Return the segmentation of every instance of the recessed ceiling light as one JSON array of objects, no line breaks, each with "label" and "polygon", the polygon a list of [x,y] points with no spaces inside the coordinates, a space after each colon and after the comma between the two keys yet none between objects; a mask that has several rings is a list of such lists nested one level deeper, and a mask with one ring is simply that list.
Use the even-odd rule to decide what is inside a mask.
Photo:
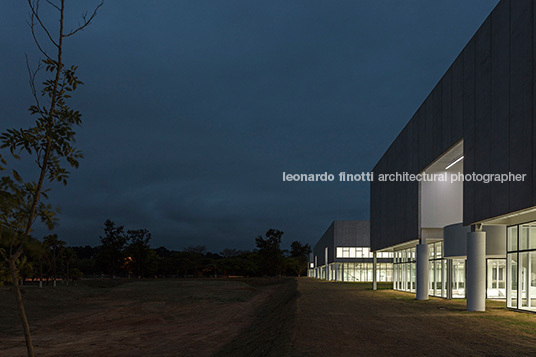
[{"label": "recessed ceiling light", "polygon": [[457,163],[463,159],[464,159],[464,156],[462,155],[446,167],[445,170],[447,170]]}]

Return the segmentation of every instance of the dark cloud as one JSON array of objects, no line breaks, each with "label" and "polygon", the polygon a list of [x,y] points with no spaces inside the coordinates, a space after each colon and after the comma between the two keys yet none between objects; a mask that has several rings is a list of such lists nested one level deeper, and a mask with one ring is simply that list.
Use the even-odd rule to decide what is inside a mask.
[{"label": "dark cloud", "polygon": [[[153,234],[154,244],[178,248],[201,243],[216,251],[226,247],[253,248],[255,236],[273,227],[285,230],[287,243],[296,239],[314,243],[333,219],[368,219],[368,184],[358,183],[282,183],[281,172],[358,172],[370,170],[498,1],[494,0],[460,1],[265,1],[108,1],[91,27],[66,43],[66,61],[79,65],[79,75],[86,84],[76,94],[72,104],[83,113],[84,122],[78,133],[78,145],[86,155],[79,169],[74,171],[67,187],[54,186],[52,202],[62,207],[61,224],[56,231],[71,244],[97,244],[106,217],[130,228],[147,227]],[[0,115],[5,128],[27,125],[27,107],[31,102],[23,53],[37,58],[26,23],[26,3],[12,0],[0,3],[0,35],[2,79]],[[70,14],[79,13],[89,2],[73,2]],[[36,227],[36,235],[46,234],[44,229]]]}]

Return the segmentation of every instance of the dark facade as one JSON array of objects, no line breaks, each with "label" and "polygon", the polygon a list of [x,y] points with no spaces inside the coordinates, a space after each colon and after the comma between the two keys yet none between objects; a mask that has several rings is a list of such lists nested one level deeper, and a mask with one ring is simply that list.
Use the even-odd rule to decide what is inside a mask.
[{"label": "dark facade", "polygon": [[[536,128],[534,121],[535,90],[534,72],[536,57],[536,29],[534,0],[502,0],[488,17],[417,111],[373,169],[376,178],[379,173],[407,172],[416,174],[422,171],[451,147],[463,140],[464,159],[463,166],[464,173],[503,173],[528,174],[524,182],[497,183],[463,182],[463,225],[469,225],[536,205]],[[376,180],[371,183],[370,230],[372,250],[378,250],[415,239],[420,237],[419,216],[419,182],[381,182]]]},{"label": "dark facade", "polygon": [[336,247],[370,247],[370,226],[369,221],[341,220],[335,220],[329,227],[314,247],[313,250],[313,256],[317,257],[317,266],[321,266],[326,264],[325,259],[325,248],[328,248],[328,263],[337,262],[352,261],[344,258],[337,258],[335,253]]}]

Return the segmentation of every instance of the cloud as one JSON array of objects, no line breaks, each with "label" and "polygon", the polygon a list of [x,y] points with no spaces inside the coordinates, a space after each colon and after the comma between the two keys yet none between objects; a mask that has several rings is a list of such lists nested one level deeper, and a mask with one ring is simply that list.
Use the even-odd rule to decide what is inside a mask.
[{"label": "cloud", "polygon": [[[215,251],[228,247],[252,249],[255,236],[271,228],[284,229],[286,244],[293,240],[315,243],[333,219],[368,219],[368,185],[364,183],[282,183],[281,173],[361,172],[371,169],[487,15],[498,1],[401,2],[319,1],[202,1],[161,1],[157,4],[127,0],[106,2],[92,26],[66,42],[66,60],[79,66],[79,75],[85,83],[70,103],[83,114],[83,125],[78,129],[77,146],[86,154],[79,169],[73,171],[68,187],[53,186],[52,203],[62,206],[60,236],[71,244],[97,244],[105,218],[130,228],[147,228],[152,232],[154,243],[176,249],[200,243]],[[4,50],[0,61],[6,85],[0,88],[2,122],[6,128],[28,125],[27,107],[31,102],[23,54],[27,52],[35,60],[35,49],[25,22],[27,10],[23,2],[1,2],[0,11],[0,44]],[[79,13],[86,2],[75,3],[70,13]],[[36,227],[36,236],[47,234],[42,228]]]}]

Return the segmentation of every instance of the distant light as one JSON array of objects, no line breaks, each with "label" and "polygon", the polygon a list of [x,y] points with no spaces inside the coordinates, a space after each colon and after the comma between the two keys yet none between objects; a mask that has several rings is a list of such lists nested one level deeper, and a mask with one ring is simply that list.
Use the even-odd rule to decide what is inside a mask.
[{"label": "distant light", "polygon": [[463,155],[461,156],[453,162],[446,167],[445,170],[447,170],[457,163],[463,159],[464,159],[464,156]]}]

